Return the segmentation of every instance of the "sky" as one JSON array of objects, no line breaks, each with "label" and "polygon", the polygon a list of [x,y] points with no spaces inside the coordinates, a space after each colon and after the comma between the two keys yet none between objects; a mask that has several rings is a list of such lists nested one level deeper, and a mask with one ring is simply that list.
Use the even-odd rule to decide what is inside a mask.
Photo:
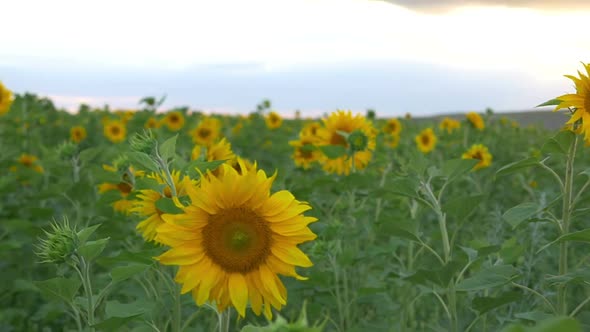
[{"label": "sky", "polygon": [[31,92],[52,98],[57,106],[74,109],[82,102],[97,106],[108,104],[113,108],[134,108],[142,97],[168,95],[163,108],[186,106],[208,112],[246,113],[254,109],[261,100],[270,98],[276,111],[290,115],[297,108],[306,116],[316,116],[339,108],[362,112],[369,108],[384,116],[398,116],[409,112],[416,115],[477,111],[490,107],[498,111],[526,110],[553,97],[573,91],[572,83],[562,75],[576,73],[582,62],[590,62],[590,36],[583,27],[590,21],[590,1],[574,0],[552,1],[545,0],[477,1],[455,0],[307,0],[125,1],[105,0],[93,3],[71,0],[18,0],[4,4],[0,30],[0,80],[17,93]]}]

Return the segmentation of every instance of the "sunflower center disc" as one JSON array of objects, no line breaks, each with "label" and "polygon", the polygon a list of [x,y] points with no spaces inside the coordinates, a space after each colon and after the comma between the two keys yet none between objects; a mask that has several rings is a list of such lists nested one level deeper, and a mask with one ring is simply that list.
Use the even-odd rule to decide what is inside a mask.
[{"label": "sunflower center disc", "polygon": [[217,264],[225,270],[229,272],[246,273],[256,268],[265,261],[270,252],[271,244],[271,230],[263,219],[248,209],[242,208],[232,208],[221,211],[217,214],[210,217],[207,225],[203,228],[204,246],[206,254]]},{"label": "sunflower center disc", "polygon": [[585,92],[587,93],[586,94],[584,102],[584,108],[585,112],[590,112],[590,90]]},{"label": "sunflower center disc", "polygon": [[330,140],[330,144],[333,145],[340,145],[346,147],[348,146],[345,138],[341,135],[337,133],[333,133],[331,138]]},{"label": "sunflower center disc", "polygon": [[203,128],[199,130],[198,134],[201,138],[205,138],[209,137],[209,136],[211,132],[209,129]]},{"label": "sunflower center disc", "polygon": [[120,132],[120,128],[118,126],[115,126],[111,127],[111,133],[114,135],[118,135]]},{"label": "sunflower center disc", "polygon": [[422,135],[421,140],[423,145],[428,145],[430,141],[430,139],[428,135]]}]

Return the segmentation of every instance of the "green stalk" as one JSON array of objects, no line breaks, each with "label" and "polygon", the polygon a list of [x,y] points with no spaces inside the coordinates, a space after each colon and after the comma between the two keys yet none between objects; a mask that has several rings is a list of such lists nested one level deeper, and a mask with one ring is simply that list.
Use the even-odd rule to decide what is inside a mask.
[{"label": "green stalk", "polygon": [[220,313],[218,313],[218,320],[219,332],[228,332],[230,327],[230,321],[231,313],[229,308]]},{"label": "green stalk", "polygon": [[175,305],[173,311],[172,331],[175,332],[180,332],[181,330],[181,288],[179,285],[175,287],[175,293],[174,297]]},{"label": "green stalk", "polygon": [[[563,199],[562,220],[561,235],[569,234],[569,230],[571,214],[572,195],[573,189],[574,163],[578,137],[576,135],[569,149],[567,157],[565,175]],[[559,275],[562,276],[568,273],[568,241],[564,241],[560,243],[559,270]],[[558,287],[557,301],[559,314],[563,315],[567,315],[567,288],[566,283]]]}]

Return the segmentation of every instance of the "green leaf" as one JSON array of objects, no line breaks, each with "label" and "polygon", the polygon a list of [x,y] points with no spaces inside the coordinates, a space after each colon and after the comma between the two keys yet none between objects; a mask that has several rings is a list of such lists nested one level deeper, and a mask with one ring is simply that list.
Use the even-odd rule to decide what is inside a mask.
[{"label": "green leaf", "polygon": [[56,278],[50,279],[43,281],[35,281],[34,284],[41,293],[46,297],[50,299],[54,299],[61,300],[68,303],[72,302],[73,299],[81,285],[80,279],[75,278],[69,279],[58,277]]},{"label": "green leaf", "polygon": [[155,161],[148,155],[144,153],[138,152],[127,152],[126,156],[127,156],[129,160],[133,165],[137,165],[146,170],[157,173],[159,172],[159,167]]},{"label": "green leaf", "polygon": [[109,238],[104,238],[95,241],[91,241],[87,242],[78,249],[79,254],[83,256],[88,262],[92,260],[102,253],[105,248]]},{"label": "green leaf", "polygon": [[319,147],[322,152],[330,159],[334,159],[338,158],[347,154],[347,150],[346,147],[339,145],[324,145],[326,146],[321,146]]},{"label": "green leaf", "polygon": [[559,105],[562,101],[558,99],[552,99],[543,103],[536,106],[536,107],[551,106],[555,106]]},{"label": "green leaf", "polygon": [[412,198],[421,198],[417,192],[419,184],[417,180],[413,178],[399,178],[392,181],[388,186],[388,191],[394,194]]},{"label": "green leaf", "polygon": [[128,325],[128,323],[138,318],[144,314],[137,314],[132,316],[124,317],[112,317],[95,324],[91,326],[99,331],[117,331],[120,327]]},{"label": "green leaf", "polygon": [[548,140],[542,147],[541,152],[545,154],[567,154],[570,146],[573,142],[575,135],[572,131],[566,130],[560,132],[556,135]]},{"label": "green leaf", "polygon": [[509,291],[511,292],[506,292],[496,297],[477,297],[473,299],[472,303],[472,307],[479,312],[479,315],[483,315],[483,314],[501,306],[514,302],[520,299],[522,295],[517,291]]},{"label": "green leaf", "polygon": [[180,214],[184,212],[181,208],[177,207],[172,199],[167,197],[162,197],[155,202],[156,208],[160,211],[164,213],[171,214]]},{"label": "green leaf", "polygon": [[563,285],[571,283],[582,283],[586,281],[590,281],[590,269],[586,268],[587,269],[582,269],[562,275],[558,275],[554,276],[546,277],[546,280],[553,285]]},{"label": "green leaf", "polygon": [[579,231],[575,232],[574,232],[560,236],[555,240],[547,244],[537,251],[537,253],[541,252],[542,251],[548,247],[559,242],[567,241],[586,242],[590,242],[590,228]]},{"label": "green leaf", "polygon": [[534,327],[530,328],[524,331],[531,332],[582,332],[582,329],[580,323],[572,317],[563,316],[559,317],[554,317],[548,318],[540,322]]},{"label": "green leaf", "polygon": [[541,311],[531,311],[529,312],[518,313],[514,314],[515,318],[531,321],[535,322],[540,321],[554,316],[551,315]]},{"label": "green leaf", "polygon": [[535,157],[530,157],[525,159],[508,164],[500,168],[495,174],[496,177],[501,177],[518,171],[527,168],[534,167],[539,165],[539,159]]},{"label": "green leaf", "polygon": [[132,277],[140,274],[147,270],[151,265],[139,264],[131,264],[131,265],[116,267],[112,269],[111,273],[111,277],[113,282],[118,282],[123,281]]},{"label": "green leaf", "polygon": [[154,304],[146,301],[138,301],[131,303],[121,303],[116,300],[111,301],[107,301],[106,304],[105,310],[107,317],[119,317],[123,318],[126,317],[130,317],[143,314],[154,308]]},{"label": "green leaf", "polygon": [[103,152],[103,149],[99,147],[93,147],[84,150],[80,152],[79,157],[80,161],[84,163],[89,163],[93,161],[97,156]]},{"label": "green leaf", "polygon": [[199,160],[194,160],[187,164],[183,169],[185,173],[189,173],[191,175],[198,175],[197,169],[205,175],[208,169],[212,171],[218,168],[218,167],[226,162],[226,160],[205,161]]},{"label": "green leaf", "polygon": [[102,224],[98,224],[83,229],[77,233],[79,241],[81,245],[84,245],[88,239]]},{"label": "green leaf", "polygon": [[476,159],[453,159],[445,162],[442,167],[442,174],[447,177],[447,182],[451,182],[472,170],[475,165],[480,161]]},{"label": "green leaf", "polygon": [[512,265],[496,265],[484,269],[478,272],[473,276],[462,281],[457,286],[457,291],[472,291],[483,290],[504,285],[519,277],[518,271]]},{"label": "green leaf", "polygon": [[484,198],[484,195],[471,195],[473,196],[461,197],[457,197],[452,199],[448,202],[444,204],[443,208],[443,212],[445,212],[450,219],[457,222],[461,222],[471,214],[480,204]]},{"label": "green leaf", "polygon": [[451,261],[444,266],[438,269],[430,270],[432,269],[420,269],[415,273],[405,278],[407,280],[413,283],[417,284],[428,285],[429,282],[438,285],[442,287],[447,287],[449,283],[453,277],[462,267],[464,263],[457,261]]},{"label": "green leaf", "polygon": [[135,178],[134,190],[143,190],[148,189],[156,191],[161,193],[163,189],[167,186],[166,184],[162,184],[153,178],[145,177],[141,177],[139,178]]},{"label": "green leaf", "polygon": [[531,202],[526,202],[528,203],[523,203],[511,208],[503,214],[502,218],[511,225],[514,230],[517,227],[524,221],[532,217],[539,212],[542,208],[539,204]]},{"label": "green leaf", "polygon": [[159,152],[161,157],[166,161],[175,157],[176,142],[178,137],[178,134],[168,139],[163,143],[159,146]]},{"label": "green leaf", "polygon": [[401,228],[393,227],[394,228],[389,228],[388,231],[391,236],[393,236],[406,239],[414,242],[421,243],[421,241],[418,237],[418,236],[407,230]]}]

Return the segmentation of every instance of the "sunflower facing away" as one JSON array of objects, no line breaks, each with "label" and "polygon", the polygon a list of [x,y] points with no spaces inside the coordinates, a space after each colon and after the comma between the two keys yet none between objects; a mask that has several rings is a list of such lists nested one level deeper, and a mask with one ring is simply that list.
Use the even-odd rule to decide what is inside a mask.
[{"label": "sunflower facing away", "polygon": [[473,144],[467,152],[463,153],[462,158],[465,159],[476,159],[480,161],[474,166],[473,170],[477,170],[483,168],[490,167],[492,160],[492,155],[489,153],[488,148],[481,144]]},{"label": "sunflower facing away", "polygon": [[568,107],[575,108],[575,110],[571,117],[566,123],[568,125],[574,125],[579,119],[581,123],[579,134],[583,133],[586,140],[590,140],[590,64],[583,64],[586,71],[586,75],[578,71],[579,77],[568,75],[564,75],[575,83],[576,90],[576,94],[568,94],[557,97],[560,102],[553,111]]},{"label": "sunflower facing away", "polygon": [[424,153],[428,153],[432,151],[435,147],[437,140],[437,138],[434,133],[432,129],[433,128],[427,128],[423,130],[422,130],[415,138],[416,143],[419,150]]},{"label": "sunflower facing away", "polygon": [[172,112],[168,112],[164,118],[163,121],[166,125],[169,130],[172,131],[177,131],[181,129],[184,125],[185,121],[185,119],[182,113],[178,111],[174,111]]},{"label": "sunflower facing away", "polygon": [[13,95],[11,91],[9,90],[0,82],[0,116],[3,115],[9,111],[10,107],[13,102]]},{"label": "sunflower facing away", "polygon": [[76,126],[71,128],[70,133],[70,140],[76,143],[79,143],[87,137],[87,133],[85,128],[81,126]]},{"label": "sunflower facing away", "polygon": [[274,112],[270,112],[265,118],[265,120],[266,126],[270,129],[276,129],[282,126],[282,120],[281,116],[277,113],[273,111]]},{"label": "sunflower facing away", "polygon": [[[363,116],[359,114],[353,116],[351,111],[338,110],[332,113],[326,118],[322,119],[325,127],[320,129],[318,133],[318,146],[332,145],[341,146],[349,150],[349,144],[346,138],[339,133],[339,131],[351,134],[354,132],[362,133],[367,139],[366,149],[354,153],[354,165],[356,169],[365,169],[372,157],[372,153],[375,149],[376,143],[376,131],[372,124]],[[322,155],[321,162],[324,170],[330,173],[335,173],[339,175],[349,175],[352,167],[353,158],[350,158],[347,154],[334,158]]]},{"label": "sunflower facing away", "polygon": [[400,134],[402,129],[402,125],[400,121],[397,119],[389,119],[383,128],[383,132],[390,135],[398,135]]},{"label": "sunflower facing away", "polygon": [[461,125],[460,121],[447,117],[446,117],[440,122],[439,127],[441,130],[445,130],[448,134],[450,134],[456,129],[460,129]]},{"label": "sunflower facing away", "polygon": [[220,130],[221,124],[219,120],[214,118],[204,118],[199,124],[196,128],[191,131],[192,137],[194,143],[200,145],[207,146],[211,144],[217,140],[220,134]]},{"label": "sunflower facing away", "polygon": [[466,114],[466,117],[473,127],[481,131],[482,130],[486,127],[482,118],[478,113],[474,112],[470,112]]},{"label": "sunflower facing away", "polygon": [[104,134],[107,139],[114,143],[119,143],[124,141],[126,137],[126,126],[120,121],[114,120],[110,120],[112,121],[107,121],[104,125]]},{"label": "sunflower facing away", "polygon": [[[172,191],[171,189],[160,175],[155,173],[147,176],[155,180],[160,184],[165,186],[161,192],[149,189],[139,190],[139,194],[136,196],[137,200],[134,204],[133,208],[130,209],[130,212],[134,212],[142,216],[147,218],[140,222],[136,227],[146,241],[155,241],[156,233],[156,228],[163,224],[162,213],[156,206],[156,202],[160,199],[164,197],[172,198]],[[196,183],[186,176],[182,177],[179,171],[173,171],[171,175],[176,189],[178,198],[187,195],[186,189],[189,185],[193,185]]]},{"label": "sunflower facing away", "polygon": [[[130,177],[127,173],[129,173],[134,177],[140,177],[144,175],[144,171],[135,171],[133,167],[129,167],[127,171],[121,176],[121,181],[117,183],[113,183],[105,182],[100,184],[98,188],[99,193],[103,194],[108,191],[115,190],[119,192],[120,198],[112,204],[114,210],[121,213],[125,214],[129,214],[134,205],[134,201],[127,198],[133,190],[133,186]],[[118,172],[117,168],[109,165],[103,165],[103,169],[110,172]]]},{"label": "sunflower facing away", "polygon": [[269,320],[272,316],[271,307],[280,310],[287,300],[287,291],[278,275],[291,276],[301,280],[306,279],[297,274],[295,266],[308,267],[313,265],[307,256],[296,245],[313,240],[316,236],[307,226],[318,219],[302,214],[312,208],[306,203],[298,201],[289,191],[283,190],[270,195],[270,189],[276,176],[268,177],[263,170],[256,170],[256,166],[248,172],[243,165],[241,175],[228,165],[224,164],[224,176],[221,180],[213,176],[202,177],[200,187],[188,186],[187,191],[192,203],[185,208],[183,214],[163,214],[164,224],[157,228],[157,241],[172,248],[157,258],[164,265],[180,265],[175,280],[182,285],[182,293],[190,292],[198,306],[208,301],[215,302],[220,312],[231,306],[235,307],[240,316],[244,317],[248,301],[255,315],[264,314]]},{"label": "sunflower facing away", "polygon": [[306,135],[306,132],[301,132],[300,135],[299,140],[294,140],[289,142],[289,145],[293,146],[295,150],[292,156],[296,166],[305,169],[310,169],[313,163],[317,161],[321,158],[322,152],[314,145],[317,141],[317,137],[310,135]]}]

